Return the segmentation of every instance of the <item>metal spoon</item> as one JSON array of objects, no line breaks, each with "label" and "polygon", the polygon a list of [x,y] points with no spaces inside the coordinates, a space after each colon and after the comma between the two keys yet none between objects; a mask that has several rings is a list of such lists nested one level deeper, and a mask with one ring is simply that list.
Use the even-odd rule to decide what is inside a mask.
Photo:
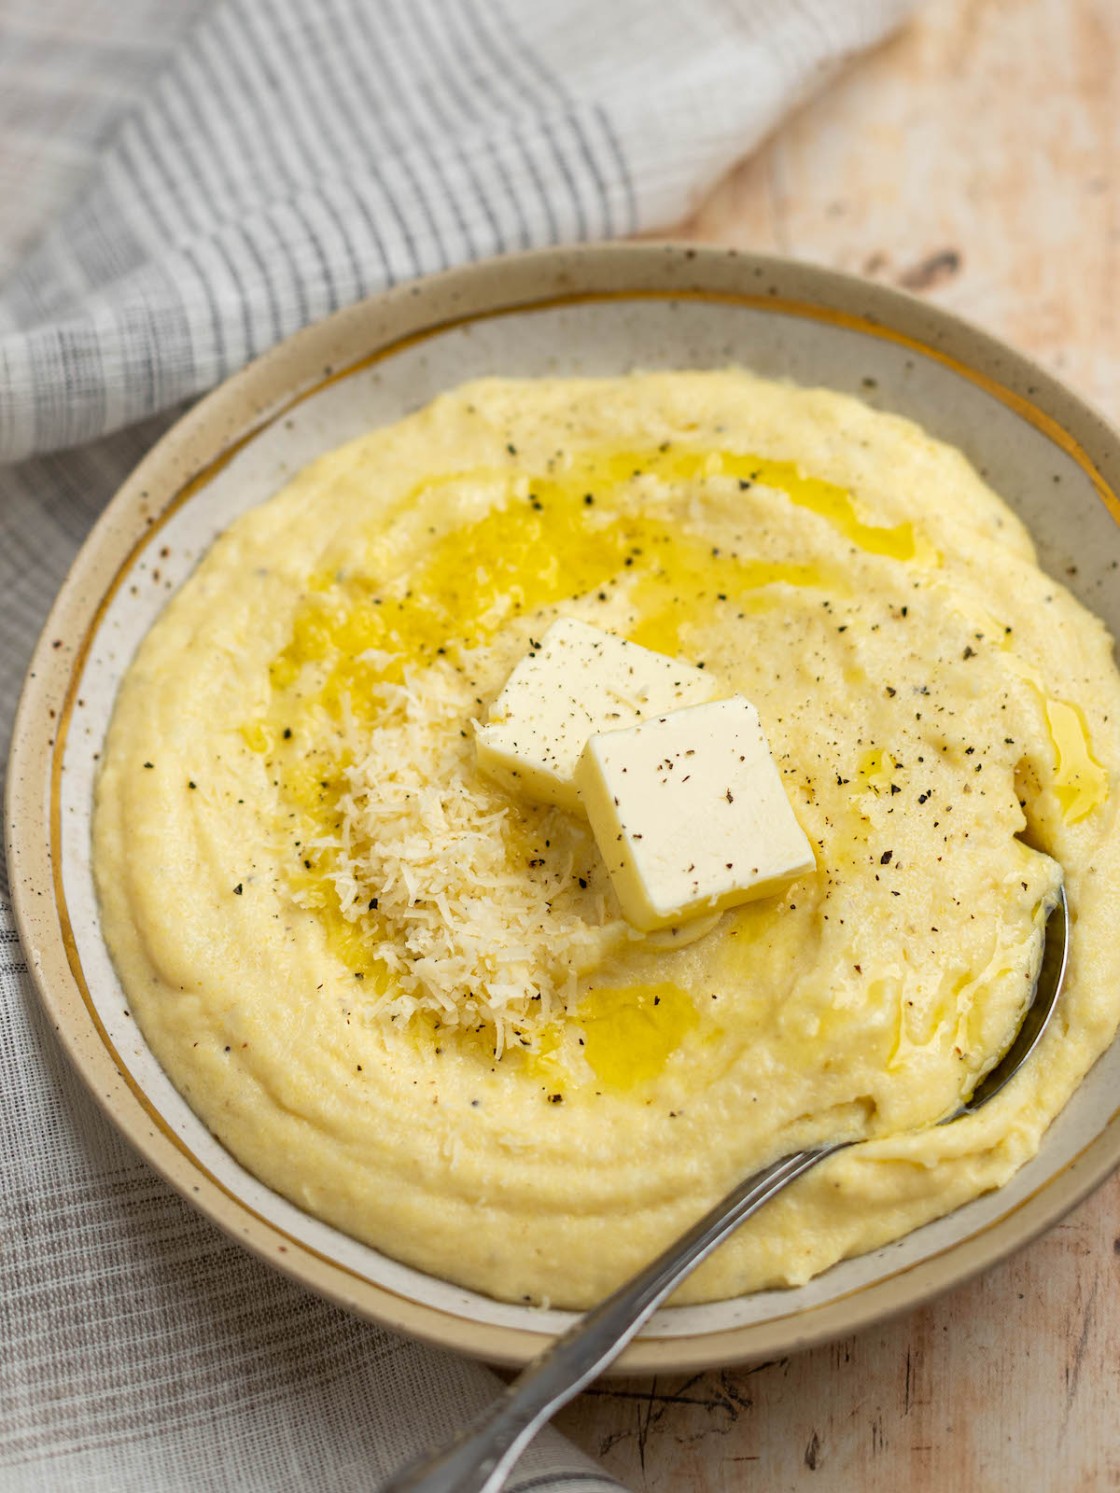
[{"label": "metal spoon", "polygon": [[[497,1493],[524,1448],[543,1425],[612,1362],[679,1283],[744,1221],[782,1190],[827,1157],[855,1143],[845,1140],[786,1156],[742,1182],[643,1271],[584,1316],[520,1374],[501,1396],[446,1448],[411,1464],[382,1485],[379,1493]],[[1042,961],[1029,1004],[1011,1046],[963,1104],[939,1123],[946,1124],[980,1109],[1012,1079],[1035,1049],[1053,1012],[1065,975],[1070,916],[1064,890],[1060,889],[1046,923]]]}]

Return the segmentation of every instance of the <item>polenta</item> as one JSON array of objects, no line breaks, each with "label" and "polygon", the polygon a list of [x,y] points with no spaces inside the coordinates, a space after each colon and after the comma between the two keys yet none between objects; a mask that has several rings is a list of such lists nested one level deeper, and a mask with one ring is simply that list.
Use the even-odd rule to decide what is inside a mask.
[{"label": "polenta", "polygon": [[[585,1307],[635,1270],[742,1176],[789,1150],[830,1137],[860,1138],[744,1226],[686,1285],[680,1299],[712,1299],[803,1280],[1002,1185],[1036,1150],[1044,1130],[1114,1034],[1120,1012],[1119,682],[1105,628],[1039,568],[1026,530],[957,451],[848,397],[771,382],[734,370],[588,380],[478,381],[319,460],[220,538],[144,641],[120,689],[97,790],[93,849],[106,938],[143,1034],[188,1102],[243,1165],[312,1214],[416,1267],[502,1298]],[[561,615],[683,661],[754,703],[816,866],[783,892],[679,929],[642,935],[623,918],[588,825],[577,812],[522,800],[477,770],[475,733],[517,662]],[[1076,922],[1059,1016],[1026,1072],[976,1117],[937,1127],[1012,1039],[1037,966],[1045,911],[1063,877]]]}]

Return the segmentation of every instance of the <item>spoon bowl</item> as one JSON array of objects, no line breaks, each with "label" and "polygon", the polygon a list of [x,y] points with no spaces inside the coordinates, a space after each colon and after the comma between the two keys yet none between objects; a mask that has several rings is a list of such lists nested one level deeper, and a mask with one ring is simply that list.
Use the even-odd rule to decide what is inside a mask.
[{"label": "spoon bowl", "polygon": [[1059,887],[1056,901],[1048,913],[1039,968],[1031,995],[1016,1033],[1004,1056],[979,1082],[967,1100],[940,1123],[945,1124],[978,1111],[1006,1086],[1031,1056],[1043,1036],[1054,1010],[1064,980],[1068,958],[1069,910],[1064,887]]}]

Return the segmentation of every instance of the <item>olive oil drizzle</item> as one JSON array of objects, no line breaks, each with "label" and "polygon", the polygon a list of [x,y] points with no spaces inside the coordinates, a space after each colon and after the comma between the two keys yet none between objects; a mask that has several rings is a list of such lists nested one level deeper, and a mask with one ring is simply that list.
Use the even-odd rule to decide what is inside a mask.
[{"label": "olive oil drizzle", "polygon": [[[714,620],[721,604],[745,609],[779,603],[783,586],[845,592],[843,567],[753,556],[741,545],[716,549],[646,499],[651,491],[730,483],[814,512],[852,546],[906,565],[935,567],[939,557],[926,536],[910,522],[887,526],[870,522],[853,493],[783,462],[746,453],[669,443],[652,450],[591,450],[535,476],[493,465],[420,482],[398,507],[398,513],[456,488],[491,494],[484,512],[435,535],[406,576],[387,574],[374,531],[367,546],[342,567],[313,575],[295,611],[289,640],[271,663],[272,701],[266,716],[245,723],[242,739],[275,767],[285,829],[294,844],[290,884],[325,926],[328,945],[372,997],[391,993],[392,980],[367,952],[378,912],[373,904],[354,921],[343,915],[332,879],[336,858],[330,848],[312,848],[337,825],[349,762],[339,728],[343,719],[372,728],[378,713],[378,686],[402,681],[408,672],[483,645],[516,616],[623,586],[635,623],[627,635],[637,643],[675,656],[685,651],[690,619]],[[657,1077],[700,1020],[689,995],[675,985],[585,988],[572,1015],[593,1082],[621,1092]],[[1050,701],[1047,715],[1059,754],[1059,790],[1065,810],[1077,818],[1095,803],[1089,744],[1070,726],[1070,708]],[[547,1064],[558,1040],[546,1033],[535,1053],[519,1060]]]}]

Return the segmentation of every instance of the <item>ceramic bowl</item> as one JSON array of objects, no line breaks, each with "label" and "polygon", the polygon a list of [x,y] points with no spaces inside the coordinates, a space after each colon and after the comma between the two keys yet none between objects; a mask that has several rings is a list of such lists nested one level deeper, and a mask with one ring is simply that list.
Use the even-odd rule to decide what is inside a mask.
[{"label": "ceramic bowl", "polygon": [[[724,251],[642,244],[537,252],[452,271],[357,304],[285,342],[202,401],[155,447],[109,506],[74,564],[35,654],[16,724],[9,780],[9,853],[16,913],[33,977],[60,1038],[106,1113],[171,1185],[232,1237],[315,1292],[389,1327],[495,1362],[520,1363],[533,1356],[570,1317],[497,1302],[411,1270],[313,1219],[257,1182],[219,1146],[172,1088],[132,1022],[102,940],[90,871],[89,825],[95,765],[120,677],[144,632],[220,530],[319,454],[477,375],[599,375],[636,369],[746,366],[762,374],[838,389],[909,417],[961,449],[1031,527],[1045,565],[1120,633],[1120,440],[1107,424],[1057,381],[980,331],[907,296],[815,267]],[[784,1354],[918,1304],[996,1261],[1057,1220],[1120,1162],[1120,1044],[1101,1058],[1046,1136],[1039,1154],[1008,1185],[883,1249],[843,1262],[803,1287],[660,1312],[615,1368],[620,1372],[683,1371]]]}]

